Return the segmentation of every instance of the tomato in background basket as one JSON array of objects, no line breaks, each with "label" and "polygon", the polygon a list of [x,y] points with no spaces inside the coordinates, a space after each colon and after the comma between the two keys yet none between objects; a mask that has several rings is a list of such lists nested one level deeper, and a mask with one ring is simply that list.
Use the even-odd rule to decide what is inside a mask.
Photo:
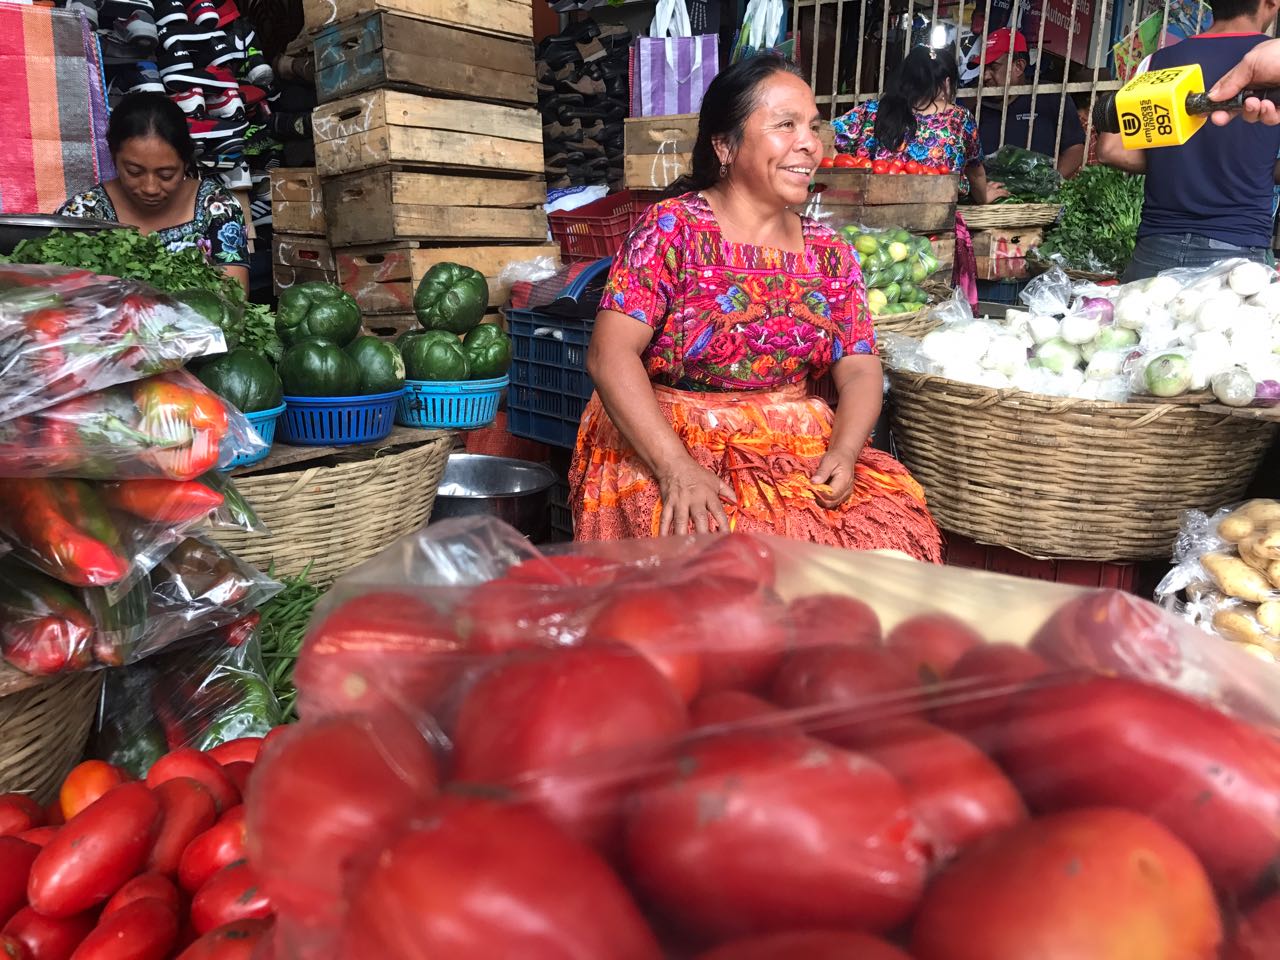
[{"label": "tomato in background basket", "polygon": [[183,852],[189,843],[217,822],[217,805],[212,795],[204,785],[193,779],[180,777],[162,783],[153,790],[162,810],[159,830],[147,862],[148,869],[167,876],[176,876]]},{"label": "tomato in background basket", "polygon": [[237,862],[225,867],[206,881],[195,894],[191,903],[191,925],[200,936],[231,922],[253,919],[266,919],[272,915],[271,902],[261,888],[257,875],[247,862]]},{"label": "tomato in background basket", "polygon": [[777,561],[771,546],[761,538],[746,534],[734,534],[714,540],[698,554],[689,561],[687,569],[700,578],[725,578],[743,580],[752,588],[770,589],[775,586]]},{"label": "tomato in background basket", "polygon": [[980,645],[963,654],[947,674],[945,683],[939,688],[937,701],[932,704],[932,720],[939,725],[964,736],[989,753],[996,752],[1002,737],[1009,733],[1008,716],[1017,694],[1050,671],[1049,665],[1040,657],[1026,649],[1011,643]]},{"label": "tomato in background basket", "polygon": [[909,811],[906,795],[893,776],[875,762],[802,736],[733,733],[692,741],[679,749],[667,774],[656,776],[634,796],[626,814],[625,849],[632,882],[667,921],[702,941],[811,927],[835,927],[877,932],[893,929],[910,915],[925,885],[926,857],[920,825]]},{"label": "tomato in background basket", "polygon": [[1125,810],[1099,809],[1072,811],[1028,822],[972,848],[934,882],[922,903],[913,928],[910,951],[915,960],[1046,960],[1066,956],[1103,960],[1126,960],[1141,957],[1187,960],[1215,960],[1223,929],[1210,882],[1192,852],[1157,822]]},{"label": "tomato in background basket", "polygon": [[4,927],[2,933],[24,945],[33,960],[69,960],[75,950],[95,927],[94,913],[83,913],[69,918],[57,919],[44,916],[29,907],[23,907]]},{"label": "tomato in background basket", "polygon": [[1223,954],[1223,960],[1274,960],[1280,956],[1280,894],[1272,894],[1238,920],[1235,930]]},{"label": "tomato in background basket", "polygon": [[31,866],[39,852],[40,848],[16,837],[0,837],[0,929],[20,909],[27,904],[27,877]]},{"label": "tomato in background basket", "polygon": [[241,805],[228,812],[212,827],[195,837],[183,851],[179,864],[178,879],[182,889],[189,893],[195,893],[221,869],[246,857],[246,810]]},{"label": "tomato in background basket", "polygon": [[0,794],[0,836],[14,836],[46,824],[45,810],[28,795],[20,793]]},{"label": "tomato in background basket", "polygon": [[787,655],[776,675],[770,698],[785,710],[824,706],[845,709],[811,729],[813,735],[840,745],[845,743],[849,734],[869,722],[885,727],[905,718],[922,719],[927,705],[915,678],[902,660],[883,648],[841,645],[799,649]]},{"label": "tomato in background basket", "polygon": [[891,171],[891,165],[889,161],[883,160],[877,160],[872,163],[871,169],[874,174],[889,174]]},{"label": "tomato in background basket", "polygon": [[905,164],[899,159],[894,159],[889,162],[889,174],[901,174],[904,172]]},{"label": "tomato in background basket", "polygon": [[835,168],[844,169],[854,168],[856,165],[856,158],[850,154],[838,154],[834,159],[832,164]]},{"label": "tomato in background basket", "polygon": [[878,647],[882,641],[882,632],[879,618],[873,609],[864,602],[842,594],[815,594],[796,598],[790,603],[787,613],[795,638],[795,645],[800,648],[844,645]]},{"label": "tomato in background basket", "polygon": [[920,163],[914,160],[908,160],[903,165],[903,172],[912,175],[918,175],[924,172]]},{"label": "tomato in background basket", "polygon": [[684,586],[682,596],[699,633],[702,665],[702,692],[707,693],[725,689],[758,691],[768,683],[792,640],[792,634],[785,622],[786,608],[773,592],[760,589],[749,580],[730,576],[708,576],[691,578]]},{"label": "tomato in background basket", "polygon": [[417,960],[431,955],[459,960],[594,958],[613,960],[661,960],[661,950],[626,888],[596,852],[573,840],[533,811],[485,800],[443,797],[423,809],[422,826],[393,842],[358,889],[349,916],[345,956],[383,960]]},{"label": "tomato in background basket", "polygon": [[178,956],[178,960],[254,960],[256,947],[268,934],[272,928],[270,922],[263,920],[243,920],[222,926],[202,936]]},{"label": "tomato in background basket", "polygon": [[162,900],[149,898],[135,901],[102,918],[76,949],[72,960],[167,960],[178,940],[179,926],[178,916],[170,905]]},{"label": "tomato in background basket", "polygon": [[1119,673],[1160,682],[1176,682],[1184,667],[1176,623],[1152,604],[1128,593],[1116,590],[1101,590],[1085,594],[1066,603],[1055,612],[1034,636],[1030,649],[1057,667],[1092,668],[1104,673]]},{"label": "tomato in background basket", "polygon": [[833,158],[824,156],[819,163],[819,168],[826,169],[834,167],[835,165]]},{"label": "tomato in background basket", "polygon": [[616,643],[637,650],[664,676],[686,703],[691,702],[700,691],[702,668],[698,650],[701,638],[692,627],[683,601],[674,591],[660,587],[641,587],[616,593],[602,607],[591,621],[585,639],[586,643]]},{"label": "tomato in background basket", "polygon": [[903,661],[922,684],[928,685],[936,683],[948,674],[965,653],[984,644],[984,638],[961,620],[944,613],[931,613],[909,618],[895,627],[886,639],[887,646]]}]

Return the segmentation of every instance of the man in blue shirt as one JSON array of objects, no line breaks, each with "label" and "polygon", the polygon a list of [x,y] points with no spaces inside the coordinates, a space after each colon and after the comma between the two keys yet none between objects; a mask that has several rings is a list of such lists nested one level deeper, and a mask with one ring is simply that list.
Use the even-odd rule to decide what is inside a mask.
[{"label": "man in blue shirt", "polygon": [[[1027,40],[1020,32],[1003,26],[988,35],[984,51],[980,55],[983,70],[982,109],[978,118],[980,138],[985,155],[993,153],[1005,144],[1027,148],[1029,126],[1031,130],[1029,150],[1057,158],[1057,170],[1066,178],[1074,177],[1084,162],[1084,132],[1073,102],[1063,103],[1058,93],[1037,93],[1033,107],[1031,94],[1012,95],[1005,112],[1003,91],[1007,85],[1011,87],[1030,83],[1027,73],[1029,57]],[[1001,130],[1001,112],[1005,113],[1003,136]]]},{"label": "man in blue shirt", "polygon": [[[1239,257],[1273,264],[1272,249],[1274,190],[1280,141],[1280,130],[1258,125],[1233,124],[1223,127],[1207,125],[1185,144],[1139,151],[1124,151],[1119,134],[1099,134],[1098,157],[1102,162],[1130,172],[1146,174],[1143,214],[1134,255],[1123,277],[1126,282],[1151,277],[1164,270],[1179,267],[1208,267],[1224,259]],[[1199,63],[1207,87],[1211,87],[1256,46],[1268,39],[1263,32],[1275,19],[1280,0],[1214,0],[1214,23],[1206,32],[1155,52],[1141,67],[1154,70]]]}]

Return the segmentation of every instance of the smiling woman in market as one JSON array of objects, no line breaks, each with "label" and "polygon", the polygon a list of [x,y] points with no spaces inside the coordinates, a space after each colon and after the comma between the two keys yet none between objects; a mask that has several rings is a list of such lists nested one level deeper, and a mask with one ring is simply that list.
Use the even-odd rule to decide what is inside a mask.
[{"label": "smiling woman in market", "polygon": [[238,200],[217,181],[200,177],[195,161],[195,150],[182,109],[161,93],[137,93],[126,96],[111,114],[107,137],[117,176],[67,200],[57,211],[59,215],[100,219],[134,227],[146,234],[156,233],[170,251],[198,249],[209,263],[248,287],[248,249],[243,210]]},{"label": "smiling woman in market", "polygon": [[[919,486],[897,461],[867,444],[882,402],[882,372],[860,272],[852,251],[832,230],[791,211],[804,201],[822,150],[815,97],[793,64],[778,56],[761,54],[719,73],[703,99],[691,176],[674,187],[680,195],[650,206],[614,262],[590,344],[587,364],[597,391],[583,414],[570,476],[576,537],[587,541],[715,530],[773,533],[847,548],[900,550],[925,560],[940,560],[940,538]],[[808,392],[807,381],[830,370],[839,395],[838,413]]]}]

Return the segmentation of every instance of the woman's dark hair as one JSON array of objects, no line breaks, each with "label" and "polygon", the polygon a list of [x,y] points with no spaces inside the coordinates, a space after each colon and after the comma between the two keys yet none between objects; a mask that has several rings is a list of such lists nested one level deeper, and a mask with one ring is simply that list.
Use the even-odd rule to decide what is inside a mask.
[{"label": "woman's dark hair", "polygon": [[742,143],[746,121],[759,103],[759,88],[770,77],[779,73],[787,73],[803,79],[803,73],[793,62],[777,53],[763,53],[739,62],[720,72],[706,90],[701,104],[697,136],[692,153],[692,173],[678,179],[666,192],[668,196],[704,190],[717,184],[721,179],[721,164],[715,149],[715,142],[722,139],[734,150]]},{"label": "woman's dark hair", "polygon": [[140,92],[126,95],[111,113],[107,133],[108,146],[112,155],[116,156],[126,141],[140,137],[156,136],[168,143],[181,158],[186,172],[192,175],[196,173],[194,142],[190,135],[185,116],[180,108],[166,96],[160,93]]},{"label": "woman's dark hair", "polygon": [[878,145],[883,150],[894,152],[915,138],[917,130],[915,107],[934,101],[945,89],[952,97],[959,88],[959,70],[954,56],[949,50],[936,50],[921,46],[913,49],[892,74],[878,105],[873,132]]}]

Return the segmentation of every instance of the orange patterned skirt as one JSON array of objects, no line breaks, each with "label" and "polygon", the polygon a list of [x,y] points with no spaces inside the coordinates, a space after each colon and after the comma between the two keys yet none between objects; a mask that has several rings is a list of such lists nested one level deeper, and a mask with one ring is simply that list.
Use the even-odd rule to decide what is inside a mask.
[{"label": "orange patterned skirt", "polygon": [[[902,465],[887,454],[866,446],[856,462],[854,490],[846,502],[833,511],[819,505],[811,478],[827,448],[835,416],[825,401],[809,395],[803,382],[770,391],[731,393],[690,392],[654,386],[661,411],[697,462],[726,481],[734,489],[738,503],[724,505],[732,527],[739,532],[763,532],[850,549],[893,549],[930,562],[941,562],[941,537],[925,503],[923,490]],[[576,540],[608,540],[657,536],[662,509],[656,478],[615,427],[596,394],[583,413],[569,476]]]}]

